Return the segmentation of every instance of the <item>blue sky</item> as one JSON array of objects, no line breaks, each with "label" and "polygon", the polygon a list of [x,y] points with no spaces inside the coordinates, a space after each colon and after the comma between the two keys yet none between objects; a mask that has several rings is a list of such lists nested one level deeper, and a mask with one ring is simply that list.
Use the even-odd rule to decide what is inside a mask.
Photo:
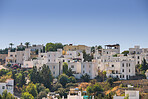
[{"label": "blue sky", "polygon": [[9,46],[10,41],[16,45],[21,43],[21,42],[25,43],[27,41],[31,42],[31,44],[45,44],[48,42],[60,42],[66,44],[72,43],[76,45],[79,44],[84,44],[90,46],[110,44],[114,44],[119,43],[121,46],[121,50],[127,49],[135,45],[139,45],[142,47],[148,47],[148,0],[0,0],[0,48],[4,48]]}]

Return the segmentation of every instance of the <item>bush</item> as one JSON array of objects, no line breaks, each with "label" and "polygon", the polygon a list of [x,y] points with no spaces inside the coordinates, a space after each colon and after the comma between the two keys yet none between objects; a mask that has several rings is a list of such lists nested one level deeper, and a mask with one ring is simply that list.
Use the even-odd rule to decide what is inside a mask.
[{"label": "bush", "polygon": [[69,81],[68,76],[64,74],[60,75],[58,79],[59,83],[61,83],[65,88],[65,86]]},{"label": "bush", "polygon": [[42,91],[38,94],[37,99],[42,99],[44,96],[46,98],[47,97],[47,93],[44,91]]},{"label": "bush", "polygon": [[75,83],[76,81],[75,77],[74,76],[70,76],[69,79],[70,82]]},{"label": "bush", "polygon": [[90,77],[87,73],[83,75],[82,74],[81,79],[85,82],[89,82],[90,78]]}]

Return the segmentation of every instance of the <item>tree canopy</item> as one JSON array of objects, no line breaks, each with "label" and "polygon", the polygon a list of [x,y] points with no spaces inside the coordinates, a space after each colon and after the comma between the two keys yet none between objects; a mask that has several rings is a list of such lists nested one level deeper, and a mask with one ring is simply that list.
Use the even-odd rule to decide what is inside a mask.
[{"label": "tree canopy", "polygon": [[63,47],[62,43],[47,43],[45,49],[47,52],[50,51],[57,51],[57,49],[63,49]]}]

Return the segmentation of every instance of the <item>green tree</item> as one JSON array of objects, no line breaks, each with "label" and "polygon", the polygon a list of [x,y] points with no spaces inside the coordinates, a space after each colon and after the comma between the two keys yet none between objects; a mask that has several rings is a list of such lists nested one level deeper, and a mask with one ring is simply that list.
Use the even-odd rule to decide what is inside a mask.
[{"label": "green tree", "polygon": [[68,69],[68,65],[65,61],[63,64],[63,73],[66,74],[67,74]]},{"label": "green tree", "polygon": [[62,84],[61,84],[57,82],[57,83],[52,85],[52,90],[53,92],[58,90],[58,88],[62,88]]},{"label": "green tree", "polygon": [[40,78],[42,82],[40,83],[43,83],[45,87],[50,88],[51,86],[52,80],[53,82],[53,77],[50,70],[49,66],[48,66],[44,64],[42,67],[42,70],[40,72],[41,78]]},{"label": "green tree", "polygon": [[26,42],[25,44],[27,48],[29,47],[30,43],[31,42]]},{"label": "green tree", "polygon": [[112,87],[113,83],[113,78],[111,77],[107,79],[107,83],[109,83]]},{"label": "green tree", "polygon": [[93,86],[93,91],[96,95],[100,94],[103,90],[101,85],[97,83]]},{"label": "green tree", "polygon": [[91,48],[91,52],[95,53],[95,47],[93,45]]},{"label": "green tree", "polygon": [[59,83],[61,83],[65,88],[65,86],[69,81],[68,76],[64,74],[61,74],[58,78]]},{"label": "green tree", "polygon": [[145,72],[148,68],[148,63],[147,63],[145,58],[144,60],[143,58],[142,63],[140,66],[140,70]]},{"label": "green tree", "polygon": [[46,98],[47,97],[47,93],[44,91],[42,91],[38,94],[37,99],[41,99],[45,97]]},{"label": "green tree", "polygon": [[33,97],[37,97],[37,93],[38,95],[36,85],[32,83],[31,83],[27,86],[26,91],[27,92],[29,92]]},{"label": "green tree", "polygon": [[93,55],[88,54],[87,55],[85,51],[81,52],[83,53],[84,62],[89,61],[87,62],[91,62],[93,58]]},{"label": "green tree", "polygon": [[47,43],[45,49],[47,52],[50,51],[57,51],[57,49],[63,49],[63,47],[62,43]]},{"label": "green tree", "polygon": [[11,43],[9,44],[11,49],[13,48],[11,47],[15,44]]},{"label": "green tree", "polygon": [[23,83],[22,85],[22,74],[21,73],[17,73],[16,75],[15,73],[15,79],[16,77],[15,82],[18,87],[22,87]]},{"label": "green tree", "polygon": [[22,74],[21,84],[22,83],[21,87],[26,84],[26,81],[24,72],[20,73]]},{"label": "green tree", "polygon": [[106,71],[101,72],[103,73],[103,82],[106,77]]},{"label": "green tree", "polygon": [[4,90],[2,94],[2,97],[0,94],[0,99],[17,99],[13,96],[15,95],[13,95],[9,92],[8,94],[7,90]]},{"label": "green tree", "polygon": [[90,77],[87,73],[83,75],[82,74],[81,79],[85,82],[89,82],[90,78]]},{"label": "green tree", "polygon": [[100,45],[96,48],[98,49],[102,49],[102,46]]},{"label": "green tree", "polygon": [[44,85],[40,83],[36,83],[35,86],[36,84],[37,91],[38,93],[45,90],[47,88],[45,87],[44,86]]},{"label": "green tree", "polygon": [[34,97],[28,92],[24,92],[23,94],[22,92],[21,99],[34,99]]},{"label": "green tree", "polygon": [[120,54],[124,54],[124,56],[127,56],[129,53],[129,51],[124,51]]},{"label": "green tree", "polygon": [[86,90],[87,90],[88,95],[91,95],[93,92],[93,86],[88,86]]},{"label": "green tree", "polygon": [[65,88],[59,88],[58,91],[55,92],[58,93],[62,98],[62,96],[67,97],[68,92],[67,92]]},{"label": "green tree", "polygon": [[73,76],[73,72],[71,68],[69,68],[66,74],[66,75],[70,77],[71,76]]},{"label": "green tree", "polygon": [[39,83],[40,82],[40,78],[39,71],[38,71],[36,66],[34,66],[32,70],[30,72],[30,79],[35,85],[35,83]]},{"label": "green tree", "polygon": [[70,82],[75,83],[76,81],[75,77],[74,76],[70,76],[69,79]]}]

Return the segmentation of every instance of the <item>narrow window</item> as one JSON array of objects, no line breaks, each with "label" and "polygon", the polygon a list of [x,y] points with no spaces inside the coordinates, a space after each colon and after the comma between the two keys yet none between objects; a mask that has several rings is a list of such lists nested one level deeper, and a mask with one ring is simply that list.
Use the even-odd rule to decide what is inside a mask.
[{"label": "narrow window", "polygon": [[122,72],[124,72],[124,69],[122,69]]}]

